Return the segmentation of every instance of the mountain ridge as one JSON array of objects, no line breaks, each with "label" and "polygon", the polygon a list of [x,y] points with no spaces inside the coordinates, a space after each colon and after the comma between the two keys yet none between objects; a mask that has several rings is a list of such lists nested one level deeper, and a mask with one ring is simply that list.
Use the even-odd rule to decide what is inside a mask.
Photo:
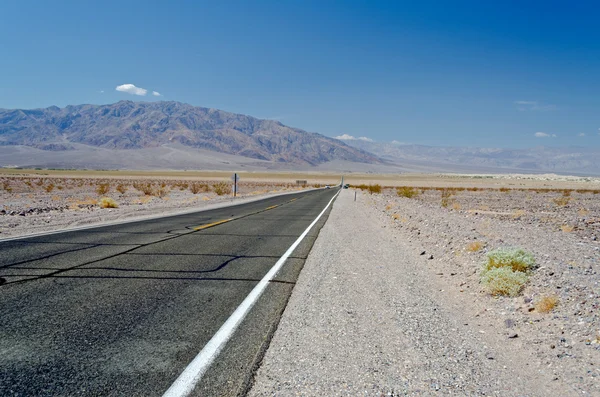
[{"label": "mountain ridge", "polygon": [[192,148],[203,149],[261,160],[295,164],[316,165],[335,160],[341,160],[369,164],[382,162],[377,156],[347,145],[333,138],[287,126],[275,120],[265,120],[212,108],[199,107],[175,101],[145,102],[121,101],[113,104],[101,105],[70,105],[60,108],[56,106],[34,109],[0,109],[0,146],[25,146],[52,151],[76,150],[74,144],[81,144],[108,149],[142,149],[177,143]]}]

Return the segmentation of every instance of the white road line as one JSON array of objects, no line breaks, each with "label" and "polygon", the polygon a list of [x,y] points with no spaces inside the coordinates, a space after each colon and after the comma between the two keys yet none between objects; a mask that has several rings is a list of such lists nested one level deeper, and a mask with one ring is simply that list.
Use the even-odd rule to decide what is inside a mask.
[{"label": "white road line", "polygon": [[318,216],[289,248],[255,287],[194,359],[184,370],[170,387],[163,395],[163,397],[179,397],[188,396],[191,392],[223,348],[241,322],[260,297],[266,288],[268,284],[276,275],[287,259],[318,221],[341,191],[340,189]]}]

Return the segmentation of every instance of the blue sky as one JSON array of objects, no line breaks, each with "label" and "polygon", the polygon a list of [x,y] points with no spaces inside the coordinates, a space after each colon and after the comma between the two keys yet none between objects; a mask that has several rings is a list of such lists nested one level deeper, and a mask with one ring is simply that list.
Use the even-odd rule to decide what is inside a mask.
[{"label": "blue sky", "polygon": [[[600,7],[593,2],[511,1],[409,1],[162,1],[21,1],[0,2],[0,108],[31,108],[84,103],[103,104],[123,100],[173,100],[266,118],[275,118],[288,125],[331,136],[348,135],[378,140],[437,145],[458,145],[507,147],[556,146],[600,146]],[[124,83],[148,90],[145,97],[115,90]]]}]

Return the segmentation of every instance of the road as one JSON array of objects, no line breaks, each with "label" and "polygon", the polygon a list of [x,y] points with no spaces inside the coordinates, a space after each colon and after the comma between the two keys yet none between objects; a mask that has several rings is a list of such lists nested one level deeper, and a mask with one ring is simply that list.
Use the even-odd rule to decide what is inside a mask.
[{"label": "road", "polygon": [[[327,189],[276,197],[245,204],[196,213],[1,242],[0,275],[6,282],[0,286],[0,395],[39,396],[109,395],[130,396],[160,396],[164,393],[261,279],[326,206],[338,189]],[[297,247],[197,385],[192,395],[235,395],[244,393],[276,327],[306,257],[327,217],[327,211]]]}]

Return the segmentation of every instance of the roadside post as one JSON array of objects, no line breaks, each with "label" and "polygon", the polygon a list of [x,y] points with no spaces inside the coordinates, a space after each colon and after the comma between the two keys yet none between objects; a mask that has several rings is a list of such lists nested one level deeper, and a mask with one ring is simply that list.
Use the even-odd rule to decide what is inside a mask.
[{"label": "roadside post", "polygon": [[234,184],[233,192],[233,196],[236,197],[237,193],[237,184],[239,180],[239,177],[237,173],[233,173],[235,174],[230,178],[233,180]]}]

